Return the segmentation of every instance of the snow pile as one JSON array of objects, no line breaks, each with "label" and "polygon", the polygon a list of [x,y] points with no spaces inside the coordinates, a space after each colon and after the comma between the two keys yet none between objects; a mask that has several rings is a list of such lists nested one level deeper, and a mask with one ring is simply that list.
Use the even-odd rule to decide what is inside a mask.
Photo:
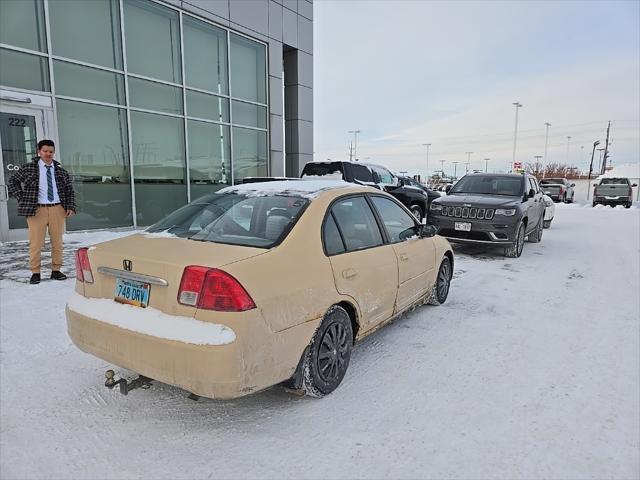
[{"label": "snow pile", "polygon": [[344,179],[343,175],[340,171],[336,171],[325,175],[312,175],[304,174],[302,177],[303,180],[342,180]]},{"label": "snow pile", "polygon": [[150,307],[144,308],[126,304],[121,304],[110,299],[87,298],[73,291],[67,305],[69,309],[82,315],[128,330],[164,339],[199,345],[224,345],[234,342],[236,337],[232,329],[226,326],[197,320],[193,318],[170,315]]},{"label": "snow pile", "polygon": [[148,238],[180,238],[173,234],[165,230],[162,231],[156,232],[147,232],[149,231],[139,232],[143,235]]}]

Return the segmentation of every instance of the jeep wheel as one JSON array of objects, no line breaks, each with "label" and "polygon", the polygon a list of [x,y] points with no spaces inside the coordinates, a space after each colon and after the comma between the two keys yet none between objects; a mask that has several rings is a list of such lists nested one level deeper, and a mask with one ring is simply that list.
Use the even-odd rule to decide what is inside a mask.
[{"label": "jeep wheel", "polygon": [[543,232],[543,221],[544,223],[543,216],[542,216],[539,221],[537,226],[536,226],[535,230],[530,233],[527,238],[528,242],[533,243],[538,243],[541,241]]},{"label": "jeep wheel", "polygon": [[353,342],[353,334],[350,317],[342,307],[333,306],[325,315],[312,340],[305,354],[303,369],[303,378],[302,387],[306,394],[315,397],[321,397],[330,393],[336,389],[343,379],[348,368]]},{"label": "jeep wheel", "polygon": [[505,248],[504,253],[505,256],[511,258],[517,258],[521,256],[523,249],[524,245],[525,229],[524,223],[521,222],[518,227],[516,238],[513,245]]},{"label": "jeep wheel", "polygon": [[413,205],[409,208],[414,217],[420,221],[421,221],[423,217],[423,213],[421,207],[417,205]]},{"label": "jeep wheel", "polygon": [[451,262],[446,255],[443,259],[439,269],[435,284],[430,295],[428,302],[431,305],[440,305],[444,303],[448,296],[452,274]]}]

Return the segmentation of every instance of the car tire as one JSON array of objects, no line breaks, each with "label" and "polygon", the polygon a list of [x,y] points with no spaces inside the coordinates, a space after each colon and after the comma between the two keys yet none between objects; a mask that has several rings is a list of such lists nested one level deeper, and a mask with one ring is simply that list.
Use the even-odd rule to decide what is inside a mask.
[{"label": "car tire", "polygon": [[598,204],[595,202],[596,201],[592,202],[592,207],[594,207]]},{"label": "car tire", "polygon": [[625,206],[624,204],[625,208],[629,209],[632,205],[632,203],[628,202],[630,203],[626,203]]},{"label": "car tire", "polygon": [[534,231],[531,232],[527,238],[528,242],[533,243],[538,243],[542,240],[543,228],[543,224],[544,222],[543,217],[541,217]]},{"label": "car tire", "polygon": [[410,210],[414,217],[419,221],[423,220],[423,215],[422,208],[418,205],[411,205]]},{"label": "car tire", "polygon": [[429,304],[437,306],[445,303],[448,296],[453,270],[451,266],[451,261],[446,255],[442,260],[436,279],[436,281],[431,291],[428,301]]},{"label": "car tire", "polygon": [[319,398],[331,393],[339,386],[344,377],[348,367],[353,344],[353,332],[350,318],[345,309],[339,306],[333,306],[325,315],[305,353],[303,365],[303,373],[302,388],[307,395]]},{"label": "car tire", "polygon": [[521,222],[518,227],[514,244],[504,249],[504,255],[509,258],[519,258],[522,253],[524,245],[525,231],[525,227],[523,222]]},{"label": "car tire", "polygon": [[543,224],[543,228],[547,229],[550,228],[552,220],[552,219],[550,220],[545,220]]}]

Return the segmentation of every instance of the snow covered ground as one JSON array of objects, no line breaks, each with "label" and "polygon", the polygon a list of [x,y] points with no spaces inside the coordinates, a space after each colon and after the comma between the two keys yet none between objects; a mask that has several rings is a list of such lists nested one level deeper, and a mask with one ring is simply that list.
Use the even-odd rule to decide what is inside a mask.
[{"label": "snow covered ground", "polygon": [[[15,478],[511,478],[638,478],[640,474],[640,209],[591,208],[575,205],[557,205],[556,218],[540,244],[526,244],[521,259],[505,259],[498,251],[456,247],[456,272],[448,302],[440,307],[421,307],[357,344],[346,379],[336,392],[321,400],[295,396],[278,387],[236,401],[189,400],[185,391],[157,383],[147,390],[136,390],[125,397],[103,387],[103,372],[112,366],[75,349],[67,335],[63,308],[72,291],[73,281],[27,285],[16,261],[21,245],[1,245],[3,270],[0,285],[0,421],[0,478]],[[68,235],[67,240],[77,246],[109,238],[113,233]]]}]

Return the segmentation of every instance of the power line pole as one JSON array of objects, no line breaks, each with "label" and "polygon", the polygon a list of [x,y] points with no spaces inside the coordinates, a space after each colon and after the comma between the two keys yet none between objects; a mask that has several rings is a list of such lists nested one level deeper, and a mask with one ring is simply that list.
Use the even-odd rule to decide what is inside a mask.
[{"label": "power line pole", "polygon": [[460,162],[456,161],[451,162],[454,164],[454,179],[457,178],[457,164]]},{"label": "power line pole", "polygon": [[488,163],[490,160],[490,158],[486,158],[484,159],[485,163],[485,173],[489,172],[488,171]]},{"label": "power line pole", "polygon": [[353,130],[348,132],[349,133],[353,133],[354,135],[353,153],[353,157],[357,162],[357,135],[362,131],[358,130]]},{"label": "power line pole", "polygon": [[446,160],[440,160],[441,164],[441,167],[442,177],[446,176],[445,175],[444,168],[444,164]]},{"label": "power line pole", "polygon": [[353,143],[354,142],[350,141],[349,150],[349,161],[352,161],[353,159]]},{"label": "power line pole", "polygon": [[518,102],[514,102],[512,103],[515,107],[515,121],[514,138],[513,155],[511,167],[510,166],[509,171],[512,171],[513,165],[516,161],[516,149],[517,141],[518,119],[518,111],[523,105]]},{"label": "power line pole", "polygon": [[468,173],[469,166],[471,162],[470,161],[470,157],[473,152],[465,152],[467,155],[467,161],[465,165],[466,165],[466,173]]},{"label": "power line pole", "polygon": [[609,154],[608,150],[609,142],[610,131],[611,121],[609,121],[608,124],[607,131],[606,140],[604,148],[604,154],[601,171],[601,174],[604,174],[606,170],[606,164]]},{"label": "power line pole", "polygon": [[544,157],[544,161],[547,162],[548,141],[549,135],[549,127],[552,125],[548,122],[545,123],[546,129],[545,142]]},{"label": "power line pole", "polygon": [[570,141],[572,137],[571,136],[567,136],[567,143],[566,160],[567,165],[569,162],[569,157],[570,145]]},{"label": "power line pole", "polygon": [[595,141],[593,145],[593,147],[591,159],[588,176],[588,182],[589,182],[587,190],[587,201],[589,198],[589,192],[591,188],[590,182],[593,169],[593,165],[594,155],[596,148],[599,144],[600,143],[599,141]]}]

